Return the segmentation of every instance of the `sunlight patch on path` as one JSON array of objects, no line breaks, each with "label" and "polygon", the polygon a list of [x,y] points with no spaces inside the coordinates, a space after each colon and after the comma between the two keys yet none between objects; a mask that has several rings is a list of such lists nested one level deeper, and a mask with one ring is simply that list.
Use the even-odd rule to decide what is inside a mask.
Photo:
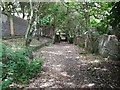
[{"label": "sunlight patch on path", "polygon": [[99,60],[95,60],[93,61],[88,62],[90,63],[99,63],[101,61]]},{"label": "sunlight patch on path", "polygon": [[64,46],[64,48],[70,48],[70,46]]},{"label": "sunlight patch on path", "polygon": [[43,83],[40,87],[41,88],[49,87],[53,85],[55,83],[51,82],[45,82],[47,83]]},{"label": "sunlight patch on path", "polygon": [[92,87],[96,84],[93,83],[89,83],[89,84],[82,85],[82,88]]},{"label": "sunlight patch on path", "polygon": [[70,77],[71,76],[67,75],[67,72],[61,72],[61,75],[66,77]]},{"label": "sunlight patch on path", "polygon": [[57,71],[61,71],[62,70],[61,67],[63,65],[58,64],[60,65],[52,65],[52,69]]},{"label": "sunlight patch on path", "polygon": [[50,51],[40,51],[43,53],[47,53],[51,55],[51,54],[58,55],[62,55],[64,53],[59,51],[56,52],[52,51],[54,52]]}]

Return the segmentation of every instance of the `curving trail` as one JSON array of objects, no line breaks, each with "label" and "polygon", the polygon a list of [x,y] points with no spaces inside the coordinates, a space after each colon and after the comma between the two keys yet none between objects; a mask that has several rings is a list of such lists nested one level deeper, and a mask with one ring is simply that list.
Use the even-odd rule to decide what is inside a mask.
[{"label": "curving trail", "polygon": [[112,61],[104,60],[101,58],[97,56],[94,56],[90,54],[85,54],[85,51],[82,49],[78,49],[78,47],[74,45],[65,43],[66,42],[62,42],[62,43],[49,46],[41,49],[36,52],[35,51],[35,55],[39,55],[38,56],[42,54],[46,59],[39,77],[30,81],[32,82],[30,83],[28,88],[102,88],[100,87],[107,88],[120,88],[120,62],[116,61]]}]

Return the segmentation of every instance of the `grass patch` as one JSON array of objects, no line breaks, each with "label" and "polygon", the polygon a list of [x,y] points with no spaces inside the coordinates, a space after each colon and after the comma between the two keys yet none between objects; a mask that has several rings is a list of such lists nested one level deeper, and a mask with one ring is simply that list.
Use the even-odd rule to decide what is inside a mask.
[{"label": "grass patch", "polygon": [[[25,46],[25,38],[17,38],[15,39],[9,39],[3,40],[3,42],[12,46],[12,45],[17,46]],[[40,41],[39,41],[35,39],[33,39],[30,44],[30,46],[34,46],[35,47],[40,45]]]}]

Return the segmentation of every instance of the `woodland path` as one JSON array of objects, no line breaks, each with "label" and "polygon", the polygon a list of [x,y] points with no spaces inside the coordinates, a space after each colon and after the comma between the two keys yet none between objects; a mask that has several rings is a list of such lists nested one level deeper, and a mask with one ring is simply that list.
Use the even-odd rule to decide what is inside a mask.
[{"label": "woodland path", "polygon": [[29,85],[29,88],[102,88],[100,87],[109,88],[120,88],[120,62],[116,61],[107,60],[103,60],[103,58],[90,54],[85,54],[85,53],[84,49],[80,49],[76,46],[72,44],[68,44],[64,42],[61,42],[63,43],[51,45],[47,47],[45,47],[35,52],[35,55],[41,55],[41,54],[46,58],[44,63],[43,68],[40,74],[37,78],[32,79]]}]

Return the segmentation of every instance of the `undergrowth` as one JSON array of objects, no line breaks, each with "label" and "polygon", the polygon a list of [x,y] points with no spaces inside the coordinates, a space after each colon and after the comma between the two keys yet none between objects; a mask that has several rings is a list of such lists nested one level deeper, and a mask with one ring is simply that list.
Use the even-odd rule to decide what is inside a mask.
[{"label": "undergrowth", "polygon": [[23,47],[19,47],[19,48],[14,46],[14,47],[9,46],[4,43],[0,43],[0,46],[2,46],[1,51],[3,52],[0,52],[0,66],[2,69],[2,74],[1,79],[2,77],[2,83],[0,84],[3,90],[10,88],[10,86],[12,83],[21,84],[19,83],[25,84],[29,82],[29,80],[35,76],[40,72],[43,61],[43,58],[30,58],[30,57],[32,54],[32,49]]}]

